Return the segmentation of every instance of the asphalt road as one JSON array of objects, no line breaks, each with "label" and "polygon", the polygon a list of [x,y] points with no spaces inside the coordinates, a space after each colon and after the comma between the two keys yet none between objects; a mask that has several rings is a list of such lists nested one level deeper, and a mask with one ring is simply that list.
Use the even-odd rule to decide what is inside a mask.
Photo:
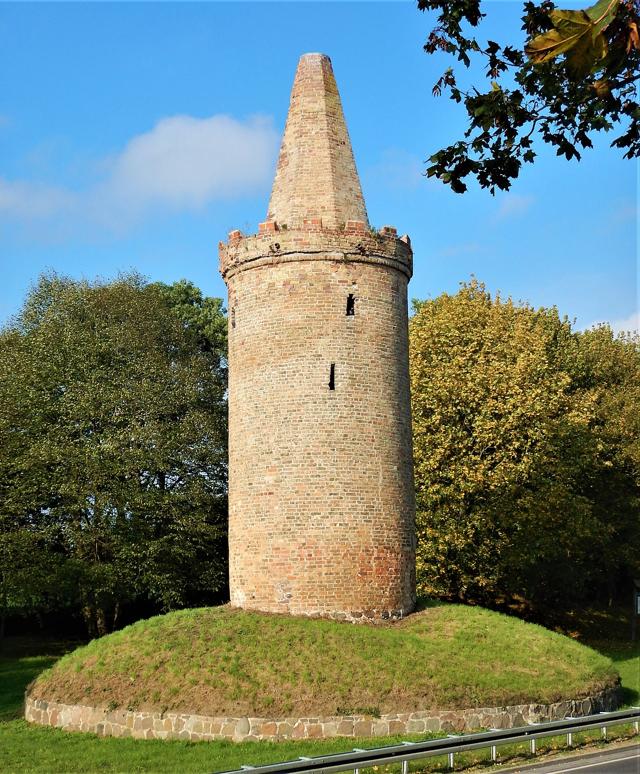
[{"label": "asphalt road", "polygon": [[506,769],[501,770],[501,774],[562,774],[572,772],[579,774],[640,774],[640,745],[624,746],[614,751],[596,753],[568,758],[561,761],[557,761],[544,764],[537,764]]}]

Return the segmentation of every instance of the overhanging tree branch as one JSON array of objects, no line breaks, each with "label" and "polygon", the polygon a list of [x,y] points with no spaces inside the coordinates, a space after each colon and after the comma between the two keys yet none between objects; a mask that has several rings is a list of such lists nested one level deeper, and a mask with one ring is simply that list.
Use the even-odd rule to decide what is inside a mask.
[{"label": "overhanging tree branch", "polygon": [[640,70],[640,0],[600,0],[592,7],[578,11],[558,10],[552,2],[525,2],[521,26],[529,40],[523,51],[489,40],[482,46],[475,37],[469,37],[465,30],[477,28],[484,16],[479,0],[461,2],[418,0],[419,10],[438,12],[436,23],[423,48],[430,54],[441,51],[456,57],[466,67],[470,67],[473,57],[486,60],[484,67],[491,89],[464,91],[458,87],[453,67],[449,67],[432,88],[435,96],[447,91],[451,99],[464,105],[469,120],[464,138],[432,154],[426,173],[450,185],[456,193],[467,191],[466,177],[473,176],[483,188],[507,190],[518,176],[523,163],[532,163],[537,155],[532,147],[536,134],[544,142],[555,147],[557,155],[580,159],[580,149],[593,147],[592,138],[595,133],[619,128],[623,131],[610,144],[624,150],[624,158],[640,156],[640,106],[637,101],[636,84]]}]

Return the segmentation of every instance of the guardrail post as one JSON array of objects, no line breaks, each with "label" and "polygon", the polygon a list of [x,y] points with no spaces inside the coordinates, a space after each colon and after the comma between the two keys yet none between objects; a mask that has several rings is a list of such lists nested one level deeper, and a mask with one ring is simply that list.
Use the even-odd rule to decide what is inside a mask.
[{"label": "guardrail post", "polygon": [[402,774],[409,774],[409,761],[403,761],[402,764],[402,768],[401,770]]},{"label": "guardrail post", "polygon": [[448,756],[448,761],[449,767],[452,771],[454,768],[454,753],[449,753]]},{"label": "guardrail post", "polygon": [[568,747],[572,747],[572,736],[573,736],[571,732],[567,733],[567,745]]},{"label": "guardrail post", "polygon": [[491,758],[492,762],[496,762],[497,758],[497,746],[495,745],[491,745]]},{"label": "guardrail post", "polygon": [[531,754],[536,755],[537,747],[536,742],[536,738],[532,738],[530,741],[530,748]]}]

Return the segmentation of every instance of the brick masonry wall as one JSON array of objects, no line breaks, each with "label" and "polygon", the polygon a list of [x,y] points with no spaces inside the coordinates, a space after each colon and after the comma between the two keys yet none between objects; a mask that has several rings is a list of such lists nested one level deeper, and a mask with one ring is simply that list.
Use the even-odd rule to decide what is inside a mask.
[{"label": "brick masonry wall", "polygon": [[271,220],[260,224],[260,232],[256,235],[245,236],[238,230],[230,232],[228,243],[219,242],[220,271],[225,281],[239,271],[244,271],[259,265],[274,265],[291,260],[322,260],[327,260],[330,256],[336,260],[389,266],[403,272],[410,280],[413,266],[412,253],[409,237],[405,235],[398,238],[394,227],[386,226],[377,231],[369,228],[361,221],[348,221],[344,228],[328,229],[318,220],[310,220],[298,229],[284,229]]},{"label": "brick masonry wall", "polygon": [[[234,230],[219,248],[220,268],[229,292],[229,534],[231,604],[244,608],[354,620],[401,617],[415,605],[415,525],[408,367],[407,283],[411,275],[412,255],[408,237],[398,238],[393,227],[371,230],[330,59],[324,54],[306,54],[299,60],[267,216],[257,235],[246,237]],[[346,314],[350,298],[355,314]]]},{"label": "brick masonry wall", "polygon": [[116,710],[64,704],[26,697],[25,717],[28,722],[61,728],[65,730],[91,732],[103,736],[163,739],[256,741],[262,740],[308,739],[338,737],[362,737],[431,732],[469,732],[483,728],[510,728],[568,717],[577,717],[617,709],[622,701],[618,688],[606,690],[593,696],[546,705],[530,704],[505,707],[442,711],[438,710],[382,715],[379,719],[361,715],[347,716],[269,719],[265,718],[219,718],[181,713],[162,713]]},{"label": "brick masonry wall", "polygon": [[269,205],[269,218],[292,227],[301,225],[304,218],[321,218],[326,226],[336,227],[347,220],[367,220],[365,205],[331,62],[328,56],[320,54],[306,54],[300,58],[291,94],[290,104]]},{"label": "brick masonry wall", "polygon": [[[415,597],[415,533],[408,367],[407,290],[411,256],[409,244],[396,238],[391,229],[383,235],[371,235],[362,225],[336,233],[310,223],[306,229],[235,238],[221,248],[221,269],[229,290],[229,531],[231,603],[244,608],[355,620],[404,616],[413,608]],[[354,315],[346,315],[348,296],[353,296]],[[334,390],[329,387],[333,365]]]}]

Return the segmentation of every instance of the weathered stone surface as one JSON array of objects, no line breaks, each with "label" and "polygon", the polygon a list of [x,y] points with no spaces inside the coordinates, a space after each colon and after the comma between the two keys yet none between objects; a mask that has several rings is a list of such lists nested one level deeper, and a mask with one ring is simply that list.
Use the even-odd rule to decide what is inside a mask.
[{"label": "weathered stone surface", "polygon": [[372,736],[372,721],[365,719],[360,720],[356,720],[354,723],[354,736],[358,737],[363,736]]},{"label": "weathered stone surface", "polygon": [[338,719],[333,719],[323,723],[323,732],[322,737],[325,738],[337,736],[338,726]]},{"label": "weathered stone surface", "polygon": [[323,730],[324,732],[323,723],[317,722],[319,723],[309,723],[305,725],[305,734],[306,738],[310,738],[314,739],[323,738],[324,735]]},{"label": "weathered stone surface", "polygon": [[243,718],[238,720],[236,726],[235,733],[238,735],[243,736],[249,733],[250,728],[250,724],[248,718]]},{"label": "weathered stone surface", "polygon": [[305,737],[306,727],[304,722],[300,721],[294,723],[293,729],[291,733],[291,739],[300,739]]},{"label": "weathered stone surface", "polygon": [[346,718],[338,722],[338,736],[354,736],[354,723],[352,719]]},{"label": "weathered stone surface", "polygon": [[510,728],[565,717],[564,713],[579,716],[602,710],[615,710],[621,703],[620,689],[612,688],[591,697],[545,705],[517,705],[508,707],[459,710],[433,710],[421,712],[388,714],[373,718],[359,715],[297,718],[220,718],[197,715],[118,711],[30,699],[27,695],[25,702],[25,719],[33,723],[60,727],[68,731],[86,731],[105,736],[166,739],[171,738],[199,740],[226,739],[237,741],[252,740],[322,738],[341,736],[358,737],[396,735],[430,732],[469,732],[484,728]]},{"label": "weathered stone surface", "polygon": [[290,738],[292,734],[293,730],[293,724],[289,722],[278,722],[276,736],[283,739]]},{"label": "weathered stone surface", "polygon": [[236,723],[227,719],[226,718],[222,725],[220,734],[227,738],[233,738],[235,731],[236,727]]},{"label": "weathered stone surface", "polygon": [[152,728],[153,724],[153,719],[151,715],[146,715],[142,713],[138,713],[135,719],[134,724],[134,730],[139,731],[144,731]]}]

